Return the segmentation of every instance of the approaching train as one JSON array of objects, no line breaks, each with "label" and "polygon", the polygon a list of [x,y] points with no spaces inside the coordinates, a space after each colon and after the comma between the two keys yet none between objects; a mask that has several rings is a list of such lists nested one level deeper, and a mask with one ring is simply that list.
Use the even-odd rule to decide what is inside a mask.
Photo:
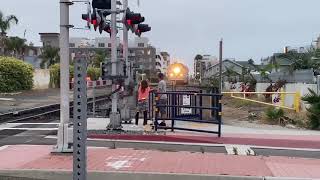
[{"label": "approaching train", "polygon": [[178,85],[187,85],[189,80],[189,71],[188,67],[181,63],[174,63],[170,65],[167,70],[168,79],[169,81],[173,81]]}]

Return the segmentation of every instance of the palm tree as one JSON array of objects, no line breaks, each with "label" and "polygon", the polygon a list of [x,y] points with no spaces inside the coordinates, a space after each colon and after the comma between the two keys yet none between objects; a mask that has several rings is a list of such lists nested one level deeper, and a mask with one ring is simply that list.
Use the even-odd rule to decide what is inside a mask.
[{"label": "palm tree", "polygon": [[1,49],[0,53],[3,54],[4,52],[4,42],[6,38],[6,33],[10,28],[12,23],[16,24],[18,23],[18,19],[14,15],[10,15],[5,17],[1,11],[0,12],[0,32],[1,30],[0,39],[0,45]]},{"label": "palm tree", "polygon": [[318,129],[320,126],[320,122],[319,118],[320,114],[320,95],[319,95],[314,91],[311,89],[309,89],[309,94],[305,95],[302,99],[303,101],[307,101],[310,105],[310,106],[307,110],[308,112],[309,124],[308,124],[310,128],[314,129]]},{"label": "palm tree", "polygon": [[26,40],[18,37],[10,37],[4,40],[6,41],[4,42],[5,46],[5,50],[10,54],[12,55],[10,56],[15,56],[17,58],[21,58],[19,57],[22,53],[23,55],[24,50],[26,46],[25,41],[26,43]]},{"label": "palm tree", "polygon": [[55,64],[60,62],[59,48],[49,46],[45,46],[43,49],[42,54],[41,53],[40,58],[42,58],[42,63],[41,61],[40,67],[43,68],[45,67],[45,65],[48,67]]}]

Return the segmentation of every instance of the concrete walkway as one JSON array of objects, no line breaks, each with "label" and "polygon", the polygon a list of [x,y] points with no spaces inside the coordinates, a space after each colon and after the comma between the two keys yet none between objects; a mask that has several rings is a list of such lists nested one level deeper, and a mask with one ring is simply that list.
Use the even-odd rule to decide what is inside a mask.
[{"label": "concrete walkway", "polygon": [[[139,173],[171,175],[193,175],[197,177],[213,177],[219,175],[238,177],[261,177],[256,179],[263,177],[269,177],[304,178],[308,178],[315,179],[320,178],[320,160],[299,158],[275,157],[249,156],[238,156],[221,154],[207,153],[173,152],[165,152],[145,150],[120,149],[96,148],[88,147],[88,162],[87,164],[89,172],[111,172],[120,174],[123,173],[135,174]],[[0,148],[0,175],[3,174],[22,171],[40,171],[57,172],[72,171],[72,155],[65,155],[51,154],[52,146],[35,146],[17,145],[15,146],[7,146]]]}]

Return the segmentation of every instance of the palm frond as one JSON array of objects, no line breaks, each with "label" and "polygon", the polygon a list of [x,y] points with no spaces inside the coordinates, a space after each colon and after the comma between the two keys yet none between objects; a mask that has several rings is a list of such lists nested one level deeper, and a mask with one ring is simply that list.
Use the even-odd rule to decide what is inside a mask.
[{"label": "palm frond", "polygon": [[303,97],[302,98],[303,101],[306,101],[311,104],[318,103],[320,103],[320,95],[319,95],[313,90],[309,88],[308,87],[309,93]]},{"label": "palm frond", "polygon": [[18,22],[19,22],[17,17],[13,15],[10,15],[6,17],[6,21],[10,23],[12,23],[12,22],[16,24],[18,24]]}]

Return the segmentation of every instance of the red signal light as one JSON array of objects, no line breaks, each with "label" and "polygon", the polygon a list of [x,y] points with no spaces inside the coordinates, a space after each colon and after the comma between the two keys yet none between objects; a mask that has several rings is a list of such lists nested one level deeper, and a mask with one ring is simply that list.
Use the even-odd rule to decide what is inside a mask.
[{"label": "red signal light", "polygon": [[95,25],[97,25],[97,20],[92,20],[92,24]]},{"label": "red signal light", "polygon": [[127,22],[128,25],[132,25],[132,20],[128,19]]}]

